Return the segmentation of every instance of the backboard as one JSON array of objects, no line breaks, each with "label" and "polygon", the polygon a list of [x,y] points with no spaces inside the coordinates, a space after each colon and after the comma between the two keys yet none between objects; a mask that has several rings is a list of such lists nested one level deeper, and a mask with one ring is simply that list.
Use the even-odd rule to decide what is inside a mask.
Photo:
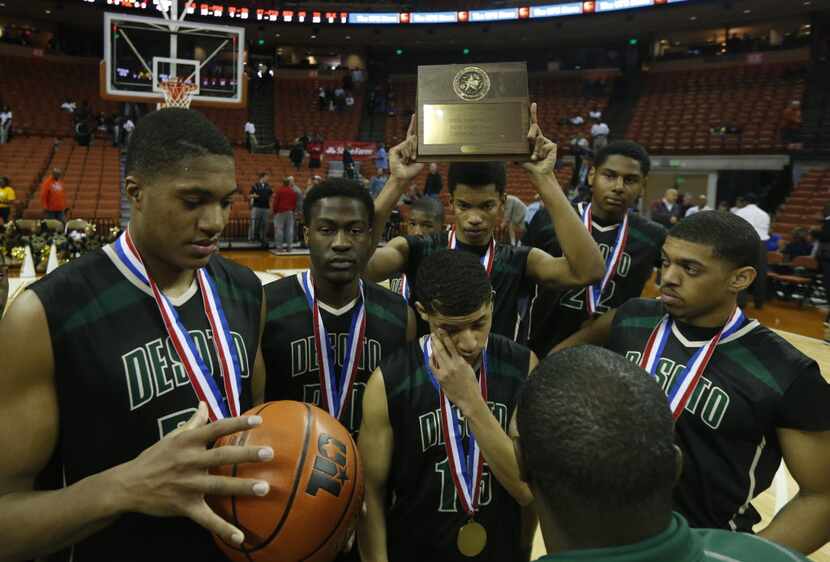
[{"label": "backboard", "polygon": [[183,20],[187,10],[176,16],[176,10],[162,18],[108,12],[104,14],[104,59],[101,64],[101,97],[115,101],[162,102],[164,97],[161,87],[163,80],[178,78],[194,86],[193,103],[199,105],[214,105],[226,107],[244,107],[247,101],[246,81],[243,73],[244,65],[245,28],[203,23]]}]

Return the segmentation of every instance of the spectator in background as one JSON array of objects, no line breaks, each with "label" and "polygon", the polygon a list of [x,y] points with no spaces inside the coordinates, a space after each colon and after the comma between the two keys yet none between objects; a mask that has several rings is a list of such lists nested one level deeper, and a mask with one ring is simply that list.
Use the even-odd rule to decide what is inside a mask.
[{"label": "spectator in background", "polygon": [[324,88],[320,86],[318,93],[318,107],[319,111],[323,111],[326,109],[326,105],[327,95]]},{"label": "spectator in background", "polygon": [[16,198],[15,190],[10,185],[7,177],[0,177],[0,218],[3,224],[8,223],[11,218],[11,208]]},{"label": "spectator in background", "polygon": [[503,207],[503,215],[502,226],[507,228],[511,247],[519,245],[522,237],[527,210],[527,206],[516,196],[508,194]]},{"label": "spectator in background", "polygon": [[269,176],[269,172],[262,172],[259,177],[258,181],[252,185],[249,196],[249,200],[251,208],[251,213],[250,217],[251,221],[248,236],[249,241],[259,241],[266,249],[268,244],[266,236],[267,224],[271,199],[274,191],[268,182]]},{"label": "spectator in background", "polygon": [[794,258],[802,256],[811,256],[813,252],[813,243],[809,239],[810,235],[808,230],[803,227],[797,227],[793,229],[790,242],[785,245],[783,253],[787,261],[792,261]]},{"label": "spectator in background", "polygon": [[0,320],[2,320],[9,293],[9,285],[8,266],[3,252],[0,252]]},{"label": "spectator in background", "polygon": [[294,219],[294,215],[297,205],[297,194],[292,187],[292,180],[291,176],[284,178],[282,185],[273,196],[272,205],[275,245],[275,249],[280,250],[281,245],[284,252],[289,252],[293,244]]},{"label": "spectator in background", "polygon": [[[817,236],[818,246],[817,258],[821,268],[822,274],[822,283],[826,291],[830,296],[830,201],[823,206],[823,218],[820,231]],[[830,328],[830,312],[829,310],[824,323],[825,328]],[[825,343],[830,343],[830,335],[826,329],[824,339]]]},{"label": "spectator in background", "polygon": [[315,138],[308,143],[309,163],[308,165],[309,169],[321,168],[323,149],[323,143],[317,138]]},{"label": "spectator in background", "polygon": [[708,210],[712,210],[707,203],[707,196],[702,194],[697,197],[695,205],[688,208],[686,211],[684,216],[687,217],[694,215],[698,212]]},{"label": "spectator in background", "polygon": [[92,139],[92,133],[88,120],[76,120],[74,127],[74,137],[79,146],[89,147]]},{"label": "spectator in background", "polygon": [[377,151],[375,157],[375,164],[377,169],[389,170],[389,165],[388,154],[385,147],[385,143],[380,143]]},{"label": "spectator in background", "polygon": [[62,172],[59,168],[54,168],[49,176],[43,180],[40,189],[40,201],[44,210],[46,219],[53,219],[65,222],[66,201],[63,183],[61,182]]},{"label": "spectator in background", "polygon": [[5,104],[0,111],[0,144],[6,144],[10,139],[12,127],[13,114],[9,106]]},{"label": "spectator in background", "polygon": [[533,201],[527,206],[527,210],[525,216],[525,224],[529,225],[535,215],[543,206],[540,195],[537,193],[533,196]]},{"label": "spectator in background", "polygon": [[610,133],[610,129],[606,123],[600,122],[592,125],[591,130],[593,149],[595,154],[608,144],[608,137]]},{"label": "spectator in background", "polygon": [[301,247],[305,247],[303,236],[299,234],[303,231],[302,230],[304,225],[303,208],[305,196],[305,191],[297,185],[293,176],[288,176],[291,188],[297,196],[297,200],[295,206],[294,221],[292,227],[292,243],[295,236],[299,240]]},{"label": "spectator in background", "polygon": [[257,143],[255,135],[256,133],[256,129],[255,125],[251,121],[247,121],[244,126],[245,139],[246,143],[246,147],[248,148],[249,152],[253,153]]},{"label": "spectator in background", "polygon": [[801,104],[799,100],[793,100],[788,107],[784,109],[782,114],[781,135],[782,141],[789,149],[800,148],[799,139],[799,133],[802,123]]},{"label": "spectator in background", "polygon": [[571,186],[572,190],[577,190],[580,186],[584,186],[587,182],[587,177],[591,164],[591,158],[593,154],[590,149],[588,140],[583,137],[576,137],[571,140],[571,144],[574,155],[574,165],[571,178]]},{"label": "spectator in background", "polygon": [[384,172],[384,168],[378,167],[375,174],[370,183],[368,188],[369,192],[374,200],[381,191],[383,187],[386,183],[388,179]]},{"label": "spectator in background", "polygon": [[311,139],[307,132],[303,132],[302,136],[298,137],[298,141],[301,145],[304,151],[307,151],[309,143],[311,142]]},{"label": "spectator in background", "polygon": [[438,198],[443,188],[442,178],[438,170],[438,165],[435,163],[431,163],[429,167],[429,173],[427,176],[424,189],[424,194],[428,197]]},{"label": "spectator in background", "polygon": [[589,111],[589,115],[590,119],[594,121],[598,122],[601,120],[602,116],[602,111],[598,109],[597,109]]},{"label": "spectator in background", "polygon": [[345,97],[345,105],[346,109],[350,110],[354,105],[355,101],[354,98],[351,93],[348,93]]},{"label": "spectator in background", "polygon": [[304,150],[302,146],[299,142],[295,142],[295,143],[290,150],[289,155],[289,159],[293,164],[296,170],[299,171],[301,167],[304,156]]},{"label": "spectator in background", "polygon": [[651,209],[651,219],[662,225],[668,230],[681,219],[681,206],[677,203],[678,195],[678,191],[673,188],[666,190],[663,198],[653,203]]},{"label": "spectator in background", "polygon": [[135,128],[134,122],[129,118],[127,118],[123,126],[124,134],[123,141],[122,145],[129,145],[130,140],[133,132]]},{"label": "spectator in background", "polygon": [[344,171],[344,175],[346,178],[354,180],[355,178],[355,170],[354,161],[353,157],[351,153],[351,147],[348,143],[344,148],[342,155],[342,162]]},{"label": "spectator in background", "polygon": [[575,126],[579,126],[583,124],[585,121],[583,117],[579,115],[577,115],[568,119],[571,125]]},{"label": "spectator in background", "polygon": [[757,205],[757,197],[753,192],[742,197],[746,204],[734,213],[750,223],[756,231],[761,241],[757,271],[757,275],[751,287],[739,295],[738,301],[741,307],[746,304],[748,292],[752,292],[756,309],[762,309],[766,299],[767,285],[767,250],[766,245],[769,238],[770,216]]},{"label": "spectator in background", "polygon": [[60,105],[61,109],[69,113],[74,113],[77,108],[77,106],[75,102],[70,100],[71,99],[67,99]]},{"label": "spectator in background", "polygon": [[738,211],[746,206],[746,199],[742,196],[736,197],[735,205],[728,210],[732,213],[736,215]]},{"label": "spectator in background", "polygon": [[721,212],[731,212],[728,201],[720,201],[722,202],[718,203],[717,210]]}]

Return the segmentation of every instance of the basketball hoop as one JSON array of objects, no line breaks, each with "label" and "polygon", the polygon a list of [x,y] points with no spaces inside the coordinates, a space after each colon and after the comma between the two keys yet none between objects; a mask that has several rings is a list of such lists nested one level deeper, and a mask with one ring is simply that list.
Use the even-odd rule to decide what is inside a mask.
[{"label": "basketball hoop", "polygon": [[163,92],[165,101],[158,106],[163,107],[170,107],[189,108],[194,94],[198,88],[195,84],[186,83],[182,78],[174,78],[176,79],[165,80],[161,82],[160,87]]}]

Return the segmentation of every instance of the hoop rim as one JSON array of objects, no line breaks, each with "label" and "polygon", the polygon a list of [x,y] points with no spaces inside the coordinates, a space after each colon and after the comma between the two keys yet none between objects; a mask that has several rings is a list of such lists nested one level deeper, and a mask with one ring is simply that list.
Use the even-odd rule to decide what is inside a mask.
[{"label": "hoop rim", "polygon": [[186,82],[181,76],[160,81],[159,86],[163,93],[164,97],[164,101],[163,105],[168,107],[172,106],[183,107],[189,107],[192,98],[194,94],[198,89],[198,85]]}]

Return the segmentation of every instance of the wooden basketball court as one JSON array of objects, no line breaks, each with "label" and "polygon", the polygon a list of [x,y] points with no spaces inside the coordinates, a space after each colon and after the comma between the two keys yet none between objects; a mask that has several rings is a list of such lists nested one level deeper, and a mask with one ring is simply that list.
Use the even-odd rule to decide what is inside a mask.
[{"label": "wooden basketball court", "polygon": [[[825,378],[830,382],[830,347],[822,342],[824,313],[812,307],[800,308],[797,304],[772,301],[761,310],[757,310],[750,304],[746,310],[747,314],[779,332],[783,337],[801,351],[818,362]],[[272,280],[308,267],[309,263],[308,255],[275,255],[265,251],[228,250],[221,252],[224,256],[257,271],[263,280]],[[783,463],[771,487],[754,500],[753,504],[764,519],[756,527],[756,531],[765,527],[777,511],[797,492],[798,488]],[[27,283],[12,277],[9,302],[22,292]],[[830,544],[809,557],[816,562],[830,562]],[[537,533],[534,543],[533,560],[545,553],[541,534]],[[652,283],[646,288],[646,294],[657,294]]]}]

